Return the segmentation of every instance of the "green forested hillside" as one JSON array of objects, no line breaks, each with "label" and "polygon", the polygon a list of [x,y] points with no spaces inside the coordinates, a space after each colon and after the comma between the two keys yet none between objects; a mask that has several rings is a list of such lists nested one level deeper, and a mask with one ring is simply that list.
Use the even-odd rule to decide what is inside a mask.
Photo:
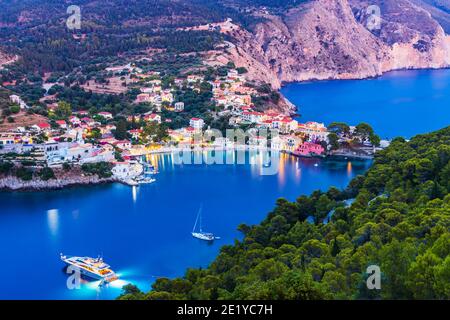
[{"label": "green forested hillside", "polygon": [[[156,281],[151,292],[143,293],[131,285],[126,287],[120,299],[370,299],[374,298],[393,299],[450,299],[450,127],[434,133],[417,136],[409,142],[397,138],[389,148],[378,154],[372,167],[365,176],[360,176],[353,180],[344,192],[331,187],[327,193],[317,192],[308,197],[300,196],[295,203],[279,198],[275,208],[260,225],[238,227],[245,235],[244,240],[222,247],[219,257],[205,270],[194,269],[188,270],[183,278],[171,280],[162,278]],[[381,268],[382,278],[381,290],[368,290],[366,284],[366,270],[369,265],[377,265]],[[324,224],[323,219],[333,208],[335,211],[330,223]],[[307,216],[315,216],[316,224],[306,222]],[[345,206],[343,200],[355,199],[351,206]]]},{"label": "green forested hillside", "polygon": [[66,22],[70,15],[66,10],[70,4],[57,0],[0,0],[0,23],[0,49],[11,54],[18,54],[21,58],[16,67],[10,68],[19,75],[35,72],[41,73],[59,71],[69,72],[79,66],[104,62],[111,58],[149,48],[164,49],[174,53],[197,52],[211,49],[223,38],[215,31],[181,31],[177,28],[222,21],[230,17],[246,25],[248,18],[240,14],[234,9],[223,6],[216,1],[198,0],[181,1],[161,0],[138,1],[134,0],[112,0],[105,2],[89,0],[81,0],[75,3],[80,9],[80,30],[69,30],[66,26]]}]

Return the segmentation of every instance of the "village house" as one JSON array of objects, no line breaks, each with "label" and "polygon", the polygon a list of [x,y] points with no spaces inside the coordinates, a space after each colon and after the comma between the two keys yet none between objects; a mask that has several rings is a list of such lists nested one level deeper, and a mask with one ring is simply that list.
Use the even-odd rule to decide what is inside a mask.
[{"label": "village house", "polygon": [[218,80],[216,80],[209,83],[212,85],[213,89],[219,89],[221,86],[222,82]]},{"label": "village house", "polygon": [[38,146],[38,149],[40,149],[44,152],[47,164],[47,165],[51,166],[61,164],[65,162],[67,157],[68,150],[70,146],[70,143],[65,142],[59,143],[61,142],[49,142]]},{"label": "village house", "polygon": [[297,131],[302,133],[308,136],[310,141],[326,141],[328,136],[328,132],[327,129],[323,123],[312,122],[308,122],[305,124],[299,124],[298,127]]},{"label": "village house", "polygon": [[108,136],[110,137],[106,137],[99,140],[99,142],[101,145],[105,145],[109,144],[112,145],[116,142],[119,141],[112,136]]},{"label": "village house", "polygon": [[96,150],[94,146],[92,144],[86,143],[74,143],[71,147],[67,149],[67,152],[65,160],[67,161],[74,162],[78,162],[84,160],[82,159],[90,158],[93,156]]},{"label": "village house", "polygon": [[264,113],[253,111],[246,111],[242,113],[242,118],[245,122],[254,123],[260,123],[262,122],[264,117]]},{"label": "village house", "polygon": [[258,123],[256,127],[259,129],[274,129],[273,125],[273,121],[269,119],[267,120],[265,120],[259,123]]},{"label": "village house", "polygon": [[153,113],[149,114],[144,115],[143,119],[148,122],[156,122],[160,124],[162,121],[161,116],[157,114]]},{"label": "village house", "polygon": [[132,143],[128,140],[119,140],[121,141],[117,141],[113,143],[112,142],[113,146],[114,146],[122,150],[127,150],[131,148],[132,147]]},{"label": "village house", "polygon": [[153,93],[154,91],[153,92],[153,87],[142,87],[144,88],[140,88],[141,93]]},{"label": "village house", "polygon": [[42,122],[32,126],[33,129],[39,132],[51,131],[51,125],[49,123],[45,122]]},{"label": "village house", "polygon": [[115,160],[114,151],[114,150],[111,146],[107,145],[106,145],[101,148],[97,148],[93,153],[91,157],[86,157],[79,162],[84,163],[88,163],[107,162],[111,162]]},{"label": "village house", "polygon": [[21,96],[15,95],[10,95],[10,97],[9,97],[11,102],[16,104],[20,106],[21,109],[27,109],[29,108],[27,104],[19,97]]},{"label": "village house", "polygon": [[15,144],[15,140],[14,137],[10,136],[5,136],[7,137],[0,137],[0,146],[3,146]]},{"label": "village house", "polygon": [[248,142],[249,145],[253,147],[267,147],[267,137],[261,136],[255,135],[257,136],[251,136]]},{"label": "village house", "polygon": [[141,120],[141,116],[139,115],[131,115],[127,117],[127,121],[130,122],[139,122]]},{"label": "village house", "polygon": [[99,112],[98,115],[106,119],[113,119],[113,117],[112,113],[108,112]]},{"label": "village house", "polygon": [[114,130],[116,130],[116,126],[113,124],[108,124],[105,126],[99,127],[101,133],[104,134],[109,134]]},{"label": "village house", "polygon": [[271,141],[271,148],[278,151],[293,152],[297,149],[302,142],[301,138],[294,136],[275,136]]},{"label": "village house", "polygon": [[298,126],[298,122],[288,117],[286,117],[279,122],[279,129],[282,134],[288,134],[292,132],[297,130]]},{"label": "village house", "polygon": [[204,80],[203,79],[203,77],[198,75],[188,75],[187,78],[188,83],[194,83],[200,81]]},{"label": "village house", "polygon": [[67,124],[65,120],[56,120],[55,122],[59,127],[63,129],[67,129]]},{"label": "village house", "polygon": [[185,104],[183,103],[185,102],[176,102],[174,105],[174,111],[176,112],[180,112],[184,111]]},{"label": "village house", "polygon": [[131,136],[133,139],[138,140],[142,132],[142,130],[138,129],[134,129],[127,131]]},{"label": "village house", "polygon": [[82,123],[86,124],[87,126],[92,127],[96,125],[96,121],[88,117],[83,117],[85,118],[80,119]]},{"label": "village house", "polygon": [[297,148],[294,153],[295,154],[301,156],[305,156],[322,155],[325,151],[325,150],[321,145],[313,143],[307,142],[305,142]]},{"label": "village house", "polygon": [[163,102],[167,102],[172,103],[174,98],[173,99],[173,94],[169,91],[165,90],[167,91],[163,91],[160,96],[161,96],[161,101]]},{"label": "village house", "polygon": [[194,128],[196,130],[202,130],[205,124],[204,125],[204,120],[199,118],[191,118],[190,121],[190,127]]},{"label": "village house", "polygon": [[72,112],[72,115],[76,115],[78,117],[84,117],[89,115],[89,112],[85,110],[79,110],[81,111]]},{"label": "village house", "polygon": [[222,95],[223,96],[220,96],[215,99],[217,104],[220,105],[225,105],[223,106],[227,105],[228,101],[228,99],[226,97]]},{"label": "village house", "polygon": [[113,165],[112,172],[115,177],[121,179],[125,179],[129,177],[130,175],[131,168],[129,163],[127,162],[113,162]]},{"label": "village house", "polygon": [[138,94],[136,99],[136,103],[147,103],[151,102],[152,98],[151,100],[150,94],[146,93],[140,93],[142,94]]},{"label": "village house", "polygon": [[70,117],[69,118],[69,122],[70,122],[72,126],[77,126],[81,124],[81,120],[76,116],[72,116]]}]

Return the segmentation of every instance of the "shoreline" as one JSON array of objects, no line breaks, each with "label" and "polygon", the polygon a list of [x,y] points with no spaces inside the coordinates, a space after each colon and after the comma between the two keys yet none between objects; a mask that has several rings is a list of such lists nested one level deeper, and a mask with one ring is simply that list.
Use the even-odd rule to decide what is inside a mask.
[{"label": "shoreline", "polygon": [[4,176],[0,178],[0,192],[10,193],[11,192],[20,192],[22,193],[44,191],[54,191],[73,188],[83,186],[93,186],[112,183],[121,182],[115,178],[99,178],[95,176],[85,177],[89,179],[53,179],[45,181],[44,180],[36,179],[28,181],[23,181],[16,177],[12,176]]},{"label": "shoreline", "polygon": [[318,78],[311,78],[307,80],[291,81],[280,81],[281,85],[278,90],[280,94],[282,94],[281,90],[285,87],[289,85],[296,84],[300,84],[315,83],[322,82],[345,81],[355,81],[374,80],[395,72],[423,71],[431,71],[446,70],[450,70],[450,65],[448,66],[435,68],[431,67],[421,68],[404,68],[394,69],[383,72],[379,75],[359,77],[350,78],[346,78],[332,77],[322,79]]}]

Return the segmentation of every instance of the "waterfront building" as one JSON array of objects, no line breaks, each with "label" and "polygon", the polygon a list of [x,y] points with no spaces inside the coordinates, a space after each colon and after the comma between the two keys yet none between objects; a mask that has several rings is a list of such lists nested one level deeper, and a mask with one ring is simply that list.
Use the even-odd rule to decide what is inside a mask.
[{"label": "waterfront building", "polygon": [[86,110],[82,110],[78,111],[72,112],[72,115],[76,115],[78,117],[84,117],[89,115],[89,112]]},{"label": "waterfront building", "polygon": [[92,144],[86,143],[75,143],[69,148],[68,148],[65,161],[81,161],[84,159],[89,158],[93,156],[96,149],[95,148]]},{"label": "waterfront building", "polygon": [[308,142],[304,142],[303,144],[299,146],[295,152],[295,154],[301,156],[305,156],[320,155],[324,154],[325,150],[321,145],[313,143]]},{"label": "waterfront building", "polygon": [[242,114],[242,118],[245,122],[254,123],[260,123],[262,122],[264,117],[264,113],[253,111],[244,111]]},{"label": "waterfront building", "polygon": [[132,147],[132,143],[128,140],[119,140],[121,141],[116,141],[112,143],[114,146],[120,149],[125,150],[130,149]]},{"label": "waterfront building", "polygon": [[279,126],[280,132],[284,134],[288,134],[292,132],[292,131],[296,131],[298,127],[298,123],[297,121],[292,119],[289,117],[285,117],[280,121],[278,122]]},{"label": "waterfront building", "polygon": [[67,154],[70,144],[66,142],[61,143],[59,142],[50,142],[40,145],[36,147],[44,152],[48,167],[49,166],[58,165],[64,163],[67,157]]},{"label": "waterfront building", "polygon": [[323,123],[312,122],[308,122],[305,124],[298,124],[298,128],[297,131],[302,133],[308,136],[310,141],[326,141],[327,137],[328,137],[328,133],[327,129]]}]

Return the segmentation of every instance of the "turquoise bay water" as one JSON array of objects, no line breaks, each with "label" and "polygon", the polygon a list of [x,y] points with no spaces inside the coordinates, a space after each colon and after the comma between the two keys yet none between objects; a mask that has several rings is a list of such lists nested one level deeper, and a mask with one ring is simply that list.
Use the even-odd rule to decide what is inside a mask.
[{"label": "turquoise bay water", "polygon": [[440,129],[450,125],[450,69],[444,70],[431,70],[397,71],[388,73],[378,78],[362,80],[328,81],[296,83],[287,85],[282,89],[282,93],[292,102],[299,107],[300,121],[316,121],[328,124],[334,121],[341,121],[353,125],[363,122],[369,123],[383,139],[401,136],[409,138],[415,135]]},{"label": "turquoise bay water", "polygon": [[[129,282],[136,284],[143,290],[148,290],[152,281],[159,276],[171,277],[182,276],[188,267],[206,267],[218,253],[222,245],[231,244],[241,235],[235,230],[240,223],[255,224],[260,222],[274,206],[275,200],[281,196],[294,201],[300,194],[308,194],[317,189],[326,189],[331,185],[344,188],[355,175],[365,171],[370,163],[328,162],[310,159],[299,160],[288,156],[282,156],[278,175],[264,176],[259,175],[261,168],[256,165],[174,165],[170,155],[160,155],[153,159],[160,171],[156,183],[133,188],[117,184],[77,188],[51,192],[15,193],[0,193],[1,212],[0,217],[0,299],[112,299],[119,295],[123,285]],[[60,252],[70,255],[86,255],[95,257],[101,253],[105,259],[120,276],[121,280],[112,283],[110,287],[99,289],[97,281],[83,284],[79,290],[68,290],[66,286],[67,275],[63,272],[63,265],[59,258]],[[193,238],[190,234],[201,203],[203,203],[203,221],[205,231],[212,231],[222,239],[210,245]]]}]

